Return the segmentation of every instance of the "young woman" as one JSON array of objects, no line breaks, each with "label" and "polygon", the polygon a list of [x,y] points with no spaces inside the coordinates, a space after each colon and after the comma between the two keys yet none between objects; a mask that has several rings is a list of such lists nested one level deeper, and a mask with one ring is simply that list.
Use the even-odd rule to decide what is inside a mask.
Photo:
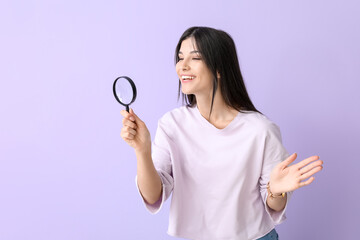
[{"label": "young woman", "polygon": [[121,136],[135,151],[137,159],[137,169],[136,184],[146,207],[153,214],[157,213],[166,199],[172,194],[168,233],[170,235],[189,239],[208,240],[279,239],[274,227],[285,220],[285,211],[293,191],[303,186],[309,185],[314,179],[313,175],[321,170],[323,162],[316,155],[289,166],[297,157],[295,153],[290,156],[282,144],[280,128],[255,108],[248,95],[240,70],[235,45],[231,37],[223,31],[206,27],[193,27],[186,30],[181,37],[176,48],[175,62],[179,81],[179,97],[181,88],[184,105],[166,113],[158,122],[158,126],[153,143],[145,123],[130,108],[130,113],[122,110],[123,122]]}]

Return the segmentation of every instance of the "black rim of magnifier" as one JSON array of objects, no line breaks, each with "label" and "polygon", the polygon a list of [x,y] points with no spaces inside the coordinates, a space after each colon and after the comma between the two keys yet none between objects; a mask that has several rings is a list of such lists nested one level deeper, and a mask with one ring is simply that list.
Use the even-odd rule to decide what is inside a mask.
[{"label": "black rim of magnifier", "polygon": [[[129,105],[135,101],[137,93],[135,84],[134,83],[131,78],[130,78],[126,76],[121,76],[117,78],[116,78],[113,85],[113,92],[114,96],[119,103],[124,106],[125,106],[127,111],[129,111]],[[132,88],[133,92],[133,97],[130,103],[126,104],[122,103],[118,97],[116,93],[116,85],[117,81],[121,78],[125,78],[130,84]]]}]

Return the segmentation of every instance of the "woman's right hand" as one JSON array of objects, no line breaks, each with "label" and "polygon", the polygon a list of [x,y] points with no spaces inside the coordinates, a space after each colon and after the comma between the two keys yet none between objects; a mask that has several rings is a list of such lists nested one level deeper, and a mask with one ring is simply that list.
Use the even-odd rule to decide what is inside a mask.
[{"label": "woman's right hand", "polygon": [[131,108],[129,113],[125,110],[121,110],[121,115],[124,117],[122,121],[123,122],[123,126],[121,130],[121,136],[124,140],[129,145],[135,149],[135,151],[142,152],[151,151],[151,139],[150,134],[144,122],[134,113],[132,109]]}]

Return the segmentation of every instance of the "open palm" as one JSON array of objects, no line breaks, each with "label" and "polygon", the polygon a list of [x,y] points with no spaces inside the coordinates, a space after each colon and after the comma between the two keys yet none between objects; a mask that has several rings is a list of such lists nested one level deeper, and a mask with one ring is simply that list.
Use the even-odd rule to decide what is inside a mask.
[{"label": "open palm", "polygon": [[[285,192],[293,191],[301,187],[308,185],[314,181],[314,174],[322,170],[323,168],[323,161],[319,160],[319,156],[313,156],[309,157],[298,163],[288,166],[291,163],[296,159],[297,155],[296,152],[290,156],[284,161],[275,166],[272,171],[270,177],[270,189],[272,193],[277,194]],[[303,181],[308,178],[309,180]]]}]

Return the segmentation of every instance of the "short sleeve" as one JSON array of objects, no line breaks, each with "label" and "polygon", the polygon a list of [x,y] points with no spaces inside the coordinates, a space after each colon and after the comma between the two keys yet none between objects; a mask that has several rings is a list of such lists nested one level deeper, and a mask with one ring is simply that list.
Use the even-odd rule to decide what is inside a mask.
[{"label": "short sleeve", "polygon": [[152,158],[155,168],[159,175],[162,183],[162,194],[158,201],[153,204],[148,204],[142,196],[139,188],[137,180],[137,176],[135,177],[135,181],[138,192],[146,208],[150,213],[155,214],[159,212],[163,204],[169,197],[173,189],[173,179],[171,158],[170,149],[170,140],[169,136],[165,133],[163,123],[159,120],[154,140],[152,143],[152,155],[151,153]]},{"label": "short sleeve", "polygon": [[266,131],[265,144],[263,158],[263,164],[261,174],[261,176],[259,180],[261,196],[264,203],[266,212],[269,214],[275,225],[282,223],[286,219],[286,215],[285,213],[289,202],[293,192],[287,192],[287,201],[285,206],[283,210],[279,211],[275,211],[267,206],[266,200],[268,196],[267,188],[267,184],[270,179],[270,175],[273,168],[279,163],[287,159],[290,155],[285,148],[282,143],[282,139],[280,129],[274,122],[268,125]]}]

